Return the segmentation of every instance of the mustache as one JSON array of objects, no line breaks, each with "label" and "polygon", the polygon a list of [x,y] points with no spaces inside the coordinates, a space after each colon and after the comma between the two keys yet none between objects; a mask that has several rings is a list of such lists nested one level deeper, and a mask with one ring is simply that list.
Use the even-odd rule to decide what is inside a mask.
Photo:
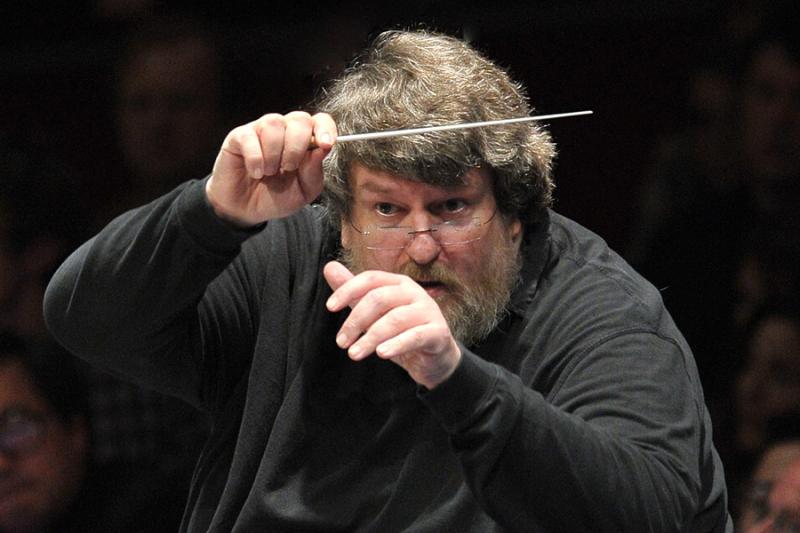
[{"label": "mustache", "polygon": [[437,282],[446,285],[461,288],[463,283],[459,276],[446,267],[436,262],[425,265],[419,265],[413,262],[409,262],[401,267],[398,272],[411,278],[419,282]]}]

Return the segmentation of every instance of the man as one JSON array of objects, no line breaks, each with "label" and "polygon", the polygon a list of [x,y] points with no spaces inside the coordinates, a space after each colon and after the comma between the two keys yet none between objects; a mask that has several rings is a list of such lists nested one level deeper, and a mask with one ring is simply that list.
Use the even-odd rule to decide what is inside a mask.
[{"label": "man", "polygon": [[[730,530],[722,469],[711,442],[711,430],[691,354],[653,289],[593,234],[547,209],[551,198],[550,166],[555,151],[546,131],[525,125],[336,144],[337,130],[353,132],[526,115],[531,110],[519,87],[501,70],[457,39],[420,32],[391,32],[380,36],[368,54],[326,93],[319,114],[267,115],[228,134],[208,180],[188,183],[151,204],[118,218],[64,263],[47,290],[46,314],[50,327],[69,349],[132,379],[179,396],[212,413],[215,427],[197,467],[183,531],[558,531]],[[312,203],[323,192],[323,205]]]}]

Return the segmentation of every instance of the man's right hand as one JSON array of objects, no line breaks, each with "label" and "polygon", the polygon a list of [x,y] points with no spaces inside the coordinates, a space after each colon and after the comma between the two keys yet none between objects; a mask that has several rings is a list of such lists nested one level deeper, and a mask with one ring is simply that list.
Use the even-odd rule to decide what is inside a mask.
[{"label": "man's right hand", "polygon": [[[268,220],[288,216],[311,202],[321,193],[323,186],[322,162],[335,142],[337,132],[335,123],[329,115],[322,113],[314,115],[297,111],[286,115],[268,114],[252,122],[234,129],[226,136],[215,162],[212,174],[206,185],[206,194],[217,215],[243,227],[253,226]],[[309,151],[313,139],[316,147]]]}]

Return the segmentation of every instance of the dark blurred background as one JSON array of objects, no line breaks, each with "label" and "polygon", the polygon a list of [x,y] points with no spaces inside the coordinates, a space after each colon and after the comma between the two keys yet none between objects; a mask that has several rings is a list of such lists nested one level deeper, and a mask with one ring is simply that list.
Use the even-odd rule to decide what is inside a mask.
[{"label": "dark blurred background", "polygon": [[[797,216],[800,164],[800,52],[795,2],[720,1],[584,0],[508,2],[398,1],[393,3],[284,1],[173,2],[108,0],[57,2],[32,1],[0,7],[0,230],[6,229],[6,259],[0,256],[0,326],[31,336],[46,336],[37,314],[44,282],[62,256],[121,211],[142,203],[186,179],[204,177],[227,130],[267,112],[307,109],[318,90],[382,29],[425,27],[464,37],[526,85],[536,112],[551,113],[591,109],[595,115],[550,122],[558,150],[555,209],[596,231],[660,289],[671,313],[693,347],[728,475],[734,515],[742,514],[757,463],[773,443],[800,438],[800,320],[797,313],[800,248]],[[176,409],[162,406],[157,417],[175,416]],[[28,281],[31,287],[23,293],[13,288]]]}]

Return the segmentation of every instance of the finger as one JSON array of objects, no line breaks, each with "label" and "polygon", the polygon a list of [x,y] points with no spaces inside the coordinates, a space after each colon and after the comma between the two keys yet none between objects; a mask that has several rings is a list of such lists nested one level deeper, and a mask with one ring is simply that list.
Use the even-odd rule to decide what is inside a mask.
[{"label": "finger", "polygon": [[316,197],[322,192],[324,183],[323,160],[329,154],[336,139],[337,131],[335,123],[331,117],[323,112],[312,116],[313,131],[312,140],[312,148],[301,161],[298,176],[302,188],[307,196]]},{"label": "finger", "polygon": [[264,170],[263,175],[270,176],[275,176],[279,172],[281,165],[281,158],[284,147],[284,140],[286,125],[284,117],[278,114],[273,113],[262,116],[255,124],[255,129],[258,134],[260,145],[264,160]]},{"label": "finger", "polygon": [[329,114],[325,113],[319,113],[312,116],[313,124],[313,134],[316,146],[324,151],[329,150],[335,142],[338,132],[335,122]]},{"label": "finger", "polygon": [[[340,348],[348,348],[357,341],[363,347],[372,349],[380,342],[404,329],[414,325],[422,318],[421,314],[409,314],[407,307],[420,307],[411,305],[415,300],[413,292],[403,290],[402,286],[392,285],[377,288],[370,291],[356,304],[337,334],[336,341]],[[363,332],[364,336],[359,339]]]},{"label": "finger", "polygon": [[[333,312],[339,311],[347,306],[353,306],[371,290],[384,285],[397,285],[402,282],[404,276],[381,271],[366,271],[358,274],[337,287],[327,302],[328,309]],[[413,283],[410,279],[406,278],[409,282]]]},{"label": "finger", "polygon": [[[423,333],[425,329],[421,327],[427,324],[430,313],[426,312],[426,307],[418,302],[411,302],[390,307],[387,312],[374,315],[369,319],[369,324],[361,331],[365,332],[359,337],[354,338],[348,349],[348,355],[352,358],[358,360],[376,351],[377,347],[381,345],[393,347],[397,344],[395,339],[403,339],[407,332]],[[352,313],[340,331],[340,335],[349,335],[359,328],[360,320],[368,317],[360,317],[353,321],[353,330],[348,330],[347,328],[352,317]],[[421,346],[423,343],[422,339],[417,339],[413,346]],[[398,345],[402,348],[410,343],[405,340]],[[390,357],[400,352],[391,351],[388,356]]]},{"label": "finger", "polygon": [[437,353],[443,350],[451,337],[449,329],[444,323],[425,323],[414,327],[406,329],[376,345],[373,350],[380,358],[389,359],[403,354],[415,352]]},{"label": "finger", "polygon": [[293,112],[286,115],[286,130],[284,136],[283,152],[281,156],[281,170],[284,172],[291,172],[298,169],[303,159],[306,157],[312,134],[312,120],[310,114],[303,112]]},{"label": "finger", "polygon": [[[330,261],[323,267],[323,274],[327,282],[333,291],[335,291],[345,283],[354,277],[354,274],[346,267],[341,263],[337,261]],[[328,299],[327,306],[329,310],[333,311],[339,309],[332,309],[332,304],[335,303],[336,298]]]},{"label": "finger", "polygon": [[260,179],[263,175],[264,161],[262,152],[258,137],[251,124],[238,127],[231,131],[225,144],[222,150],[228,153],[242,158],[247,175],[255,179]]}]

